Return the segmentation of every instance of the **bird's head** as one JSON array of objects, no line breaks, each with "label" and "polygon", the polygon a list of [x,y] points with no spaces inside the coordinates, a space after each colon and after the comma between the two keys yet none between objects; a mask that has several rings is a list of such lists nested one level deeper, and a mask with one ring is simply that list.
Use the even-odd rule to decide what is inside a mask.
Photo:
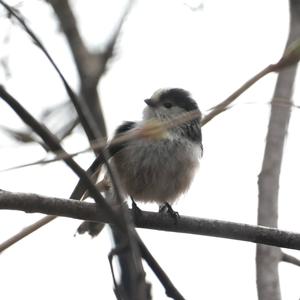
[{"label": "bird's head", "polygon": [[160,89],[155,92],[150,98],[145,100],[146,106],[143,113],[144,120],[154,119],[158,119],[162,121],[177,117],[178,116],[183,113],[194,111],[198,111],[200,112],[197,103],[191,97],[190,93],[184,89],[174,88],[168,89]]}]

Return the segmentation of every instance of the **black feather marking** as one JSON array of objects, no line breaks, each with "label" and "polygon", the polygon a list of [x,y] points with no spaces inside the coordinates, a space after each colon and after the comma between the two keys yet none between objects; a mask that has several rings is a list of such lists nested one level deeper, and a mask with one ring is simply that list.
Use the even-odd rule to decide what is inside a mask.
[{"label": "black feather marking", "polygon": [[115,135],[119,134],[124,133],[134,128],[136,124],[136,122],[128,121],[126,121],[123,123],[116,129],[115,134]]},{"label": "black feather marking", "polygon": [[[87,171],[88,174],[91,175],[104,163],[104,160],[103,153],[100,153],[96,158],[92,164]],[[125,144],[119,144],[117,145],[110,145],[103,151],[107,151],[107,159],[111,158],[113,156],[125,146]],[[116,129],[115,135],[119,134],[124,133],[134,127],[136,123],[135,122],[131,122],[127,121],[129,122],[125,122]]]},{"label": "black feather marking", "polygon": [[170,101],[176,105],[180,107],[181,107],[187,111],[197,110],[198,106],[195,100],[191,98],[191,96],[189,92],[183,89],[177,88],[174,88],[166,90],[160,95],[160,100],[161,102]]},{"label": "black feather marking", "polygon": [[194,120],[186,124],[182,125],[183,133],[182,133],[184,137],[186,137],[193,142],[202,144],[202,133],[200,123],[198,120]]},{"label": "black feather marking", "polygon": [[[117,128],[115,132],[115,136],[120,135],[118,134],[123,134],[130,130],[134,128],[136,124],[136,122],[126,121]],[[125,147],[126,143],[121,143],[123,144],[110,145],[109,150],[112,156],[117,152],[121,150],[121,149]]]}]

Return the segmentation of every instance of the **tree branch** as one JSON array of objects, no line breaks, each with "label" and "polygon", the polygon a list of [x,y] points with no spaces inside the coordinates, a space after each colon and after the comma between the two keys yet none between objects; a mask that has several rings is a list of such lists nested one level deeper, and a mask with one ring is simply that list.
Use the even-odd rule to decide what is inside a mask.
[{"label": "tree branch", "polygon": [[[35,133],[38,134],[45,143],[54,153],[58,151],[67,154],[60,144],[56,137],[44,126],[37,121],[31,114],[22,107],[20,103],[15,99],[0,85],[0,96],[16,113],[28,126],[32,128]],[[90,194],[100,207],[106,211],[111,218],[115,219],[116,223],[121,227],[122,227],[116,215],[111,208],[106,202],[100,193],[91,181],[84,170],[70,157],[63,160],[78,176],[82,182],[85,187],[89,190]]]},{"label": "tree branch", "polygon": [[106,128],[100,100],[97,90],[97,86],[100,79],[105,72],[107,68],[108,61],[112,58],[116,42],[118,38],[123,24],[132,6],[132,1],[130,0],[127,5],[115,31],[112,35],[104,52],[93,53],[88,50],[82,39],[78,28],[76,19],[73,13],[68,0],[46,0],[52,7],[54,11],[71,50],[72,55],[76,65],[80,79],[82,96],[84,101],[88,106],[94,119],[97,123],[99,129],[103,137],[106,137]]},{"label": "tree branch", "polygon": [[[1,190],[0,191],[0,210],[3,209],[20,210],[28,213],[32,213],[36,212],[50,214],[36,223],[35,223],[37,227],[47,224],[58,216],[99,222],[108,223],[112,219],[97,205],[93,203],[86,203],[81,201],[61,199],[59,198],[47,197],[35,194],[13,193]],[[167,295],[176,299],[180,300],[184,298],[176,288],[163,270],[152,255],[138,235],[135,232],[134,235],[138,243],[142,256],[156,275],[164,287]],[[16,241],[13,238],[0,245],[0,253],[16,242]],[[19,236],[27,235],[28,230],[31,234],[31,229],[32,225],[25,228],[16,235],[17,241],[19,240]]]},{"label": "tree branch", "polygon": [[[118,204],[118,209],[113,211],[109,204],[106,202],[97,188],[92,182],[84,170],[71,158],[67,158],[63,160],[78,176],[89,193],[94,199],[99,207],[106,212],[107,216],[112,219],[117,228],[122,235],[122,241],[125,242],[129,250],[124,253],[130,262],[127,269],[128,273],[134,277],[131,281],[133,289],[130,298],[133,299],[146,299],[146,286],[144,273],[141,261],[141,257],[135,236],[132,233],[131,223],[126,216],[127,211]],[[0,85],[0,97],[17,113],[19,117],[39,135],[45,143],[53,152],[60,151],[63,153],[67,154],[59,143],[57,139],[47,128],[42,125],[28,112],[8,93]],[[108,166],[105,149],[102,153],[102,157],[106,163],[108,168],[110,167]],[[114,184],[115,191],[118,192],[118,185]],[[112,173],[110,171],[111,179],[114,182]]]},{"label": "tree branch", "polygon": [[[300,234],[281,230],[274,228],[259,226],[209,219],[180,216],[177,223],[174,223],[174,219],[167,214],[150,212],[143,211],[141,214],[132,214],[136,227],[141,228],[182,233],[211,236],[263,244],[292,249],[300,250]],[[107,223],[111,221],[106,212],[99,208],[96,204],[64,199],[43,196],[34,194],[18,193],[13,193],[0,190],[0,209],[18,210],[30,213],[40,213],[90,221]]]},{"label": "tree branch", "polygon": [[60,70],[49,53],[40,40],[27,25],[23,19],[8,5],[4,1],[0,0],[0,2],[7,11],[15,18],[16,18],[23,28],[32,39],[35,43],[45,55],[46,57],[54,68],[57,73],[62,81],[67,93],[75,108],[78,114],[81,123],[90,141],[95,140],[101,137],[98,127],[94,118],[90,118],[91,111],[85,102],[79,101],[79,100]]},{"label": "tree branch", "polygon": [[[281,60],[277,63],[277,67],[284,66],[290,67],[280,70],[277,80],[272,101],[274,105],[279,102],[287,104],[284,108],[276,105],[271,106],[271,111],[262,166],[258,179],[258,187],[259,191],[258,200],[258,224],[268,226],[277,227],[278,223],[278,197],[281,166],[284,152],[284,146],[286,139],[286,135],[290,117],[294,82],[297,68],[297,61],[293,60],[293,52],[289,51],[290,45],[300,37],[300,8],[299,1],[290,0],[290,30],[288,39],[286,43],[286,48]],[[278,264],[281,259],[281,250],[277,248],[258,245],[256,253],[257,290],[259,300],[266,300],[270,299],[277,300],[281,300],[280,283],[278,269]]]},{"label": "tree branch", "polygon": [[212,111],[205,116],[204,116],[201,122],[202,126],[203,126],[210,121],[215,117],[227,109],[229,105],[233,102],[248,89],[254,84],[262,78],[268,74],[275,71],[277,69],[276,65],[271,64],[265,68],[248,80],[239,88],[224,100],[210,110]]},{"label": "tree branch", "polygon": [[[59,22],[61,28],[69,45],[74,60],[81,80],[85,81],[84,77],[87,76],[92,78],[95,77],[96,70],[100,68],[101,62],[97,59],[96,61],[97,56],[92,57],[85,45],[82,39],[77,26],[77,22],[69,4],[69,1],[65,0],[46,0],[52,7]],[[91,61],[93,57],[95,60]]]},{"label": "tree branch", "polygon": [[300,267],[300,259],[297,258],[284,252],[282,252],[281,261],[284,262],[293,264]]}]

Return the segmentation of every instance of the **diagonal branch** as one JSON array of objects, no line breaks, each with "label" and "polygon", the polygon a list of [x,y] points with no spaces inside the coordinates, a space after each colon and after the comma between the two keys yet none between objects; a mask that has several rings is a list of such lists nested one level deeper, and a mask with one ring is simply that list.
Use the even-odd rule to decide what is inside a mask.
[{"label": "diagonal branch", "polygon": [[[122,233],[122,242],[127,244],[129,251],[126,251],[124,256],[126,257],[128,262],[127,267],[127,274],[131,276],[130,286],[131,287],[129,294],[131,299],[146,299],[146,286],[144,272],[142,267],[141,258],[135,235],[131,233],[135,231],[127,215],[127,211],[122,206],[117,210],[113,211],[109,204],[106,202],[97,188],[92,182],[86,173],[71,157],[64,159],[65,163],[76,173],[90,194],[95,200],[100,208],[106,212],[109,218],[113,221],[120,233]],[[42,125],[28,112],[8,93],[0,85],[0,96],[18,115],[27,125],[31,127],[33,131],[39,135],[45,143],[53,152],[60,151],[67,155],[67,154],[59,143],[58,139],[45,127]],[[108,167],[110,171],[111,179],[114,184],[115,191],[118,193],[118,184],[116,184],[114,175]],[[101,152],[104,161],[109,168],[105,150]],[[122,201],[119,195],[120,201]]]},{"label": "diagonal branch", "polygon": [[65,78],[51,56],[42,43],[39,39],[28,26],[22,18],[8,5],[4,1],[0,0],[0,4],[15,18],[17,19],[24,29],[33,40],[38,47],[40,48],[56,71],[62,81],[67,93],[75,108],[78,114],[81,123],[90,141],[95,140],[101,136],[97,127],[96,122],[93,118],[90,118],[91,113],[89,108],[85,102],[80,101],[75,94]]},{"label": "diagonal branch", "polygon": [[[45,143],[53,152],[60,151],[66,155],[67,154],[60,144],[58,140],[46,127],[41,124],[28,112],[13,97],[0,86],[0,96],[16,113],[24,122],[26,124],[31,127],[34,132],[40,136]],[[64,161],[78,176],[89,191],[90,194],[101,208],[107,213],[109,217],[115,220],[118,225],[122,228],[121,224],[109,205],[106,202],[100,193],[85,172],[72,158],[69,157],[64,159]]]},{"label": "diagonal branch", "polygon": [[262,78],[268,74],[277,70],[277,66],[272,64],[265,68],[248,80],[239,88],[224,100],[214,107],[212,108],[210,113],[203,117],[201,124],[204,125],[214,118],[215,117],[226,110],[231,103],[233,102],[248,89],[254,84]]},{"label": "diagonal branch", "polygon": [[70,6],[69,1],[65,0],[46,0],[52,7],[59,21],[62,30],[67,40],[77,68],[80,78],[80,80],[84,80],[85,76],[90,75],[87,77],[95,78],[96,69],[100,68],[101,62],[96,55],[92,56],[89,52],[84,43],[82,39],[77,26],[77,22],[73,13]]},{"label": "diagonal branch", "polygon": [[66,38],[76,65],[80,79],[82,99],[87,105],[90,108],[92,116],[96,122],[103,138],[106,136],[106,128],[98,92],[97,87],[99,81],[106,70],[109,60],[113,57],[115,45],[124,22],[131,8],[133,1],[129,0],[128,4],[125,9],[123,14],[119,21],[116,30],[113,32],[104,52],[95,53],[89,51],[83,41],[78,28],[76,19],[74,15],[68,0],[45,0],[51,5]]}]

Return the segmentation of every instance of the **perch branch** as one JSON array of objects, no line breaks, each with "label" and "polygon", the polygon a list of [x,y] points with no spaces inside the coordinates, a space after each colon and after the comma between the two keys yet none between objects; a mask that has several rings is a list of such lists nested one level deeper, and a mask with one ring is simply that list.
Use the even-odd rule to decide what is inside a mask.
[{"label": "perch branch", "polygon": [[[173,218],[166,214],[143,211],[141,214],[133,214],[134,220],[137,227],[142,228],[182,233],[210,236],[264,244],[279,247],[300,250],[300,234],[281,230],[275,228],[237,223],[217,220],[182,216],[178,217],[178,221],[175,225]],[[107,214],[94,203],[89,203],[73,200],[48,197],[33,194],[17,193],[13,193],[1,190],[0,193],[0,209],[18,210],[30,213],[40,213],[91,221],[107,223],[111,221]]]}]

